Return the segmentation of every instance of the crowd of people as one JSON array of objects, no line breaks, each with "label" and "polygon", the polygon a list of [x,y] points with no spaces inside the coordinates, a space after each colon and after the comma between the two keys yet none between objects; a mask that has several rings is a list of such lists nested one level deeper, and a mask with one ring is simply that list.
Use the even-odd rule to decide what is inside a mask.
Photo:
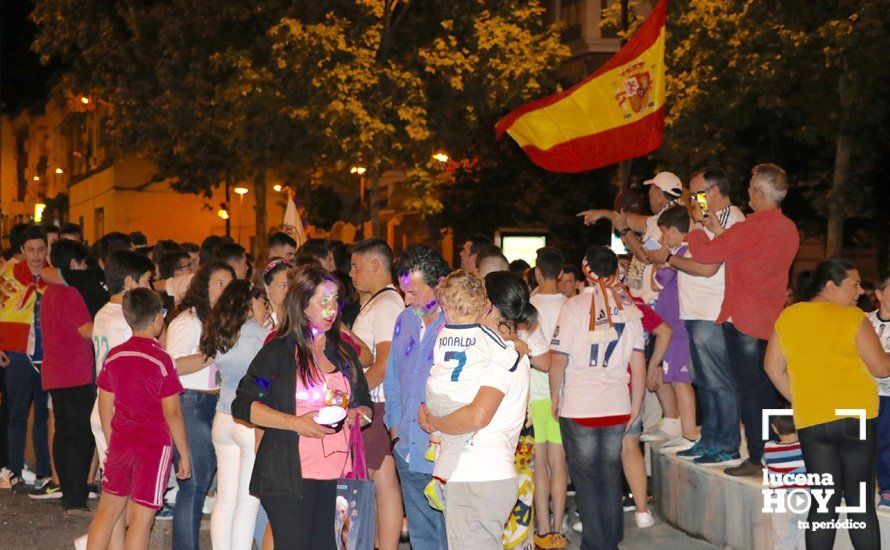
[{"label": "crowd of people", "polygon": [[[520,433],[531,426],[534,436],[533,546],[546,550],[568,547],[567,526],[580,531],[582,549],[616,549],[623,537],[625,511],[634,510],[638,528],[653,526],[641,442],[653,442],[700,467],[721,467],[728,476],[761,476],[762,471],[829,474],[838,482],[832,502],[863,507],[847,517],[866,526],[849,533],[857,549],[881,547],[873,495],[890,504],[890,275],[875,281],[873,298],[863,313],[863,285],[855,264],[829,259],[798,279],[789,300],[789,274],[799,245],[797,228],[780,210],[789,183],[781,167],[764,163],[751,171],[748,216],[730,201],[730,181],[719,168],[697,171],[686,185],[668,171],[646,181],[652,216],[597,209],[578,214],[586,224],[608,219],[630,253],[622,258],[604,246],[591,246],[575,264],[553,246],[538,249],[535,264],[512,262],[483,234],[465,239],[455,270],[431,247],[414,243],[395,256],[386,241],[372,237],[350,245],[314,238],[300,245],[282,231],[268,236],[266,257],[256,258],[228,237],[209,236],[199,245],[112,232],[87,248],[79,226],[15,226],[0,274],[0,381],[0,487],[38,499],[59,499],[65,515],[92,517],[89,532],[73,542],[77,548],[146,548],[154,520],[172,520],[173,549],[198,549],[203,512],[209,509],[213,548],[351,548],[349,505],[338,496],[337,480],[365,468],[375,490],[374,547],[395,550],[405,530],[414,550],[502,548],[504,528],[520,493],[515,462]],[[776,548],[802,547],[804,532],[780,516],[773,519]],[[805,531],[806,548],[832,548],[835,530]],[[762,411],[789,406],[795,411],[762,434]],[[859,439],[858,423],[835,409],[863,409],[866,437]],[[25,467],[25,446],[32,407],[33,471]],[[568,491],[574,490],[579,522],[566,518]],[[345,418],[330,424],[319,411],[340,406]],[[813,508],[806,519],[823,523],[838,515]],[[859,482],[869,488],[862,503]]]}]

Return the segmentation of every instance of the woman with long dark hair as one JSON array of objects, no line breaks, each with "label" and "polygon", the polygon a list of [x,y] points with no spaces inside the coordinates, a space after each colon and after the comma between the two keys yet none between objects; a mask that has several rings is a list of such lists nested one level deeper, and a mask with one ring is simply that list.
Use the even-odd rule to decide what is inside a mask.
[{"label": "woman with long dark hair", "polygon": [[[238,387],[231,411],[235,418],[265,429],[257,453],[250,485],[250,493],[259,498],[269,518],[276,546],[286,548],[335,549],[334,511],[337,478],[352,470],[348,446],[350,431],[371,416],[371,402],[366,380],[354,348],[343,338],[340,324],[338,286],[323,269],[311,265],[291,271],[282,324],[275,337],[259,351]],[[339,432],[316,423],[313,419],[319,409],[330,404],[348,402],[348,418]]]},{"label": "woman with long dark hair", "polygon": [[[426,431],[457,435],[474,433],[472,443],[462,451],[457,466],[448,479],[445,506],[445,520],[449,547],[502,549],[501,537],[504,525],[515,503],[518,489],[514,461],[514,455],[526,414],[530,380],[530,364],[528,356],[521,352],[521,358],[509,375],[507,382],[499,387],[481,386],[473,402],[443,417],[432,416],[424,404],[419,411],[420,424]],[[534,325],[538,313],[530,303],[528,286],[523,279],[508,272],[492,272],[485,277],[485,290],[490,305],[481,320],[482,327],[503,346],[505,340],[517,340],[517,330]]]},{"label": "woman with long dark hair", "polygon": [[212,428],[212,440],[217,462],[217,493],[210,524],[213,547],[222,550],[250,548],[260,501],[249,494],[248,488],[255,457],[255,437],[253,428],[234,421],[231,414],[231,405],[237,386],[251,362],[262,347],[269,331],[261,326],[266,319],[266,298],[262,288],[252,288],[248,280],[236,280],[227,287],[218,300],[205,324],[200,343],[200,351],[204,356],[212,359],[220,374],[220,395]]},{"label": "woman with long dark hair", "polygon": [[288,272],[293,266],[283,258],[270,258],[262,270],[262,280],[271,309],[271,314],[266,325],[271,328],[277,328],[282,320],[284,312],[284,303],[288,287]]},{"label": "woman with long dark hair", "polygon": [[[233,269],[226,264],[215,262],[201,268],[191,281],[185,295],[171,316],[172,320],[168,328],[165,348],[174,360],[178,375],[185,390],[181,396],[181,401],[192,462],[192,477],[178,481],[179,489],[173,515],[173,548],[180,550],[191,549],[198,550],[200,525],[205,497],[209,489],[216,465],[211,436],[211,427],[219,395],[215,369],[210,368],[213,359],[207,359],[198,351],[204,323],[209,319],[211,310],[227,286],[236,278]],[[178,454],[174,453],[174,461],[178,466]]]},{"label": "woman with long dark hair", "polygon": [[[871,324],[855,303],[862,292],[859,274],[854,264],[844,259],[830,259],[817,265],[814,271],[798,280],[798,294],[803,301],[786,308],[778,318],[766,351],[765,370],[776,387],[792,404],[801,450],[808,473],[829,474],[833,486],[812,488],[834,490],[823,512],[814,500],[808,515],[809,525],[837,520],[836,510],[843,498],[848,508],[864,507],[864,512],[847,511],[848,520],[860,523],[866,527],[847,531],[856,550],[880,548],[880,536],[874,501],[877,445],[878,390],[874,377],[887,377],[890,373],[890,357],[884,351]],[[836,533],[836,529],[810,529],[806,534],[807,549],[832,549]],[[862,419],[849,417],[838,409],[855,409],[865,412],[865,434],[859,433]]]}]

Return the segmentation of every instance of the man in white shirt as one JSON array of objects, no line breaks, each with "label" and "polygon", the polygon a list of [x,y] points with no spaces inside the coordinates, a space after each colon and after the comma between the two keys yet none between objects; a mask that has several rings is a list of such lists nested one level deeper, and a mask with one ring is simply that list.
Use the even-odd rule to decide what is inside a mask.
[{"label": "man in white shirt", "polygon": [[[550,548],[564,548],[566,540],[561,531],[563,523],[568,479],[566,461],[559,424],[552,415],[548,374],[535,367],[531,372],[530,408],[535,436],[535,479],[534,499],[536,526],[535,540],[536,546]],[[538,284],[537,291],[529,300],[537,310],[540,330],[547,342],[551,340],[562,308],[567,299],[559,290],[558,283],[565,261],[561,251],[553,247],[544,247],[537,250],[535,277]],[[550,505],[552,501],[553,520],[551,525]]]},{"label": "man in white shirt", "polygon": [[[730,370],[730,359],[723,328],[714,322],[718,317],[724,297],[724,268],[722,264],[702,264],[695,261],[689,251],[682,257],[668,255],[668,249],[664,247],[654,251],[647,251],[648,258],[656,264],[665,263],[678,271],[678,286],[680,305],[680,314],[689,335],[692,366],[691,374],[698,393],[703,419],[700,440],[690,449],[679,452],[678,456],[701,465],[736,466],[739,462],[740,433],[739,429],[740,415],[734,379]],[[725,173],[718,169],[707,169],[694,174],[690,181],[691,200],[697,215],[701,221],[701,206],[695,195],[703,192],[711,224],[717,222],[723,230],[745,219],[744,215],[730,200],[730,183]],[[714,239],[714,233],[705,227],[708,237]]]},{"label": "man in white shirt", "polygon": [[366,376],[372,399],[375,404],[372,424],[362,432],[365,440],[367,464],[376,489],[378,539],[380,548],[396,548],[401,533],[402,519],[402,507],[401,492],[390,446],[390,439],[383,422],[385,411],[385,397],[382,383],[386,373],[386,366],[397,318],[405,307],[404,300],[393,284],[392,271],[393,256],[389,245],[380,238],[368,238],[351,246],[350,276],[357,291],[371,296],[363,305],[351,329],[372,351],[373,362],[366,366]]}]

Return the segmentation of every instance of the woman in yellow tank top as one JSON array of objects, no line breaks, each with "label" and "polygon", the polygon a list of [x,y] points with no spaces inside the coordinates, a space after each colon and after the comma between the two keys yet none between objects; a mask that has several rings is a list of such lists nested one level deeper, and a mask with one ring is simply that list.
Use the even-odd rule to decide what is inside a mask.
[{"label": "woman in yellow tank top", "polygon": [[[863,293],[858,272],[851,262],[839,258],[821,262],[813,272],[799,279],[802,301],[785,309],[777,321],[766,352],[765,369],[776,388],[791,402],[807,473],[829,474],[836,484],[834,491],[823,514],[816,505],[811,506],[808,517],[809,525],[838,519],[837,508],[843,498],[848,507],[865,505],[865,513],[847,513],[849,521],[861,522],[865,527],[848,531],[856,550],[880,548],[880,537],[874,503],[877,436],[878,393],[874,377],[890,377],[890,357],[884,352],[876,335],[864,313],[855,306],[858,297]],[[810,530],[806,534],[807,549],[832,549],[836,533],[834,529]],[[836,409],[859,409],[865,413],[865,438],[860,440],[860,420],[838,413]],[[864,503],[860,493],[863,483],[866,488]]]}]

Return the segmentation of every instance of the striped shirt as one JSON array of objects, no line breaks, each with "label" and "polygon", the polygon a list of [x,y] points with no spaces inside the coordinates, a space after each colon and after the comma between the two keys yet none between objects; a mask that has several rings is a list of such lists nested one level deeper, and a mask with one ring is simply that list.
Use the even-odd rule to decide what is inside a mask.
[{"label": "striped shirt", "polygon": [[[764,461],[770,474],[774,475],[799,474],[806,474],[806,469],[799,442],[787,443],[780,443],[772,441],[767,441],[764,447]],[[774,489],[808,488],[808,485],[784,484],[772,484],[771,482],[770,487]]]}]

